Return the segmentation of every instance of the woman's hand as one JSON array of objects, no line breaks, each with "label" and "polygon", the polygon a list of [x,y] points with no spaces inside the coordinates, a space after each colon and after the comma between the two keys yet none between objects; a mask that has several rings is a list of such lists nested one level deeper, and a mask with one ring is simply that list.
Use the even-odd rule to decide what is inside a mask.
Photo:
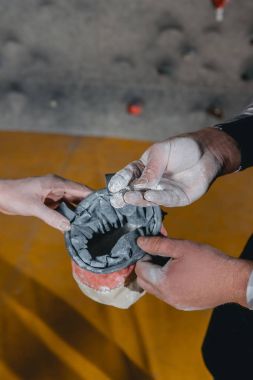
[{"label": "woman's hand", "polygon": [[63,178],[55,175],[48,175],[41,177],[34,177],[22,179],[10,180],[0,180],[0,211],[6,214],[12,215],[35,216],[51,226],[63,232],[69,230],[70,224],[67,218],[66,218],[55,210],[57,208],[61,201],[67,201],[71,203],[77,204],[84,198],[91,193],[90,189],[83,185]]}]

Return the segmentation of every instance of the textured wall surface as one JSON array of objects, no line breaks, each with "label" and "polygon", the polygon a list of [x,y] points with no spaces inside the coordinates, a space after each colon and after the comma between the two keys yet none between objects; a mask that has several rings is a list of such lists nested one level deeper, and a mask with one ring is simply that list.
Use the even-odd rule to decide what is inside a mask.
[{"label": "textured wall surface", "polygon": [[[13,130],[56,131],[73,134],[104,135],[151,139],[161,139],[183,131],[197,129],[220,120],[207,114],[206,109],[213,106],[221,108],[225,118],[237,113],[252,99],[253,55],[253,0],[233,1],[226,7],[224,23],[220,24],[214,21],[214,13],[210,0],[137,0],[11,0],[0,0],[0,128]],[[126,113],[126,103],[135,98],[141,98],[144,103],[144,114],[136,119]],[[161,66],[166,68],[166,74],[159,74],[156,69]],[[241,80],[241,76],[246,73],[243,77],[250,80]]]}]

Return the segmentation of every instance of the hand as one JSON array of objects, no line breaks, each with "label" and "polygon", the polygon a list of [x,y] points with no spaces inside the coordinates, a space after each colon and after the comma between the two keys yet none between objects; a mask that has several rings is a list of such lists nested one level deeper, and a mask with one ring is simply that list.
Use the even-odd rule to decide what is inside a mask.
[{"label": "hand", "polygon": [[84,198],[91,193],[90,189],[78,183],[53,175],[48,175],[41,177],[36,177],[13,180],[0,180],[0,211],[6,214],[15,215],[34,216],[39,218],[51,226],[62,231],[66,231],[70,229],[70,224],[67,218],[66,218],[55,210],[63,199],[71,203],[78,203]]},{"label": "hand", "polygon": [[142,249],[151,255],[168,256],[172,258],[165,266],[161,267],[144,260],[137,262],[136,267],[137,280],[139,285],[148,292],[176,308],[184,310],[194,310],[212,308],[225,303],[235,302],[247,307],[246,294],[246,290],[249,277],[253,267],[252,262],[231,257],[224,254],[211,246],[195,243],[190,241],[174,240],[163,237],[140,237],[137,242]]},{"label": "hand", "polygon": [[139,206],[147,206],[156,204],[171,207],[188,205],[201,197],[208,189],[210,185],[220,173],[229,173],[234,171],[240,166],[240,153],[234,140],[224,132],[214,128],[207,128],[200,131],[179,136],[167,140],[153,145],[141,156],[140,160],[131,163],[114,175],[109,184],[109,190],[114,194],[111,199],[112,205],[117,208],[122,207],[127,203]]}]

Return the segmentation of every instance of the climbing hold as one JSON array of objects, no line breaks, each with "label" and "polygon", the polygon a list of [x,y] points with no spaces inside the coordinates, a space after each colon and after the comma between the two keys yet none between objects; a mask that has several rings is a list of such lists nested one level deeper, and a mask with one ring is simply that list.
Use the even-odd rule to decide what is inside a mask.
[{"label": "climbing hold", "polygon": [[181,47],[180,52],[184,60],[188,60],[195,55],[197,51],[196,51],[195,47],[192,46],[188,44],[183,44]]},{"label": "climbing hold", "polygon": [[137,100],[130,102],[127,106],[127,110],[128,114],[132,115],[133,116],[140,116],[143,112],[143,103],[141,101]]},{"label": "climbing hold", "polygon": [[209,115],[214,117],[218,119],[223,119],[224,115],[224,112],[221,106],[217,104],[211,104],[206,110],[207,114],[209,114]]},{"label": "climbing hold", "polygon": [[253,79],[253,66],[252,68],[245,71],[241,74],[241,79],[244,81],[249,82],[247,81],[252,81]]},{"label": "climbing hold", "polygon": [[57,100],[53,99],[51,99],[49,103],[50,107],[53,109],[57,108],[58,106],[59,105]]},{"label": "climbing hold", "polygon": [[229,3],[229,0],[211,0],[216,12],[216,21],[222,22],[224,15],[224,10],[225,6]]},{"label": "climbing hold", "polygon": [[157,67],[157,71],[159,75],[162,75],[171,76],[171,75],[173,71],[173,67],[171,63],[172,62],[164,61],[162,62],[160,62]]}]

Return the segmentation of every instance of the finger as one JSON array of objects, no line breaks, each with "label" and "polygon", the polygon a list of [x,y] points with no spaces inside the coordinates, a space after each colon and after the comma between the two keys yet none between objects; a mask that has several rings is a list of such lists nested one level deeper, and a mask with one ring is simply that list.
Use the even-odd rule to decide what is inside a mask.
[{"label": "finger", "polygon": [[82,200],[92,193],[93,192],[89,192],[87,195],[87,196],[83,197],[84,196],[80,197],[74,196],[73,195],[65,194],[61,199],[61,200],[66,201],[71,204],[78,205]]},{"label": "finger", "polygon": [[91,189],[79,183],[67,180],[64,180],[63,183],[64,197],[68,198],[66,199],[70,198],[80,199],[80,200],[88,196],[92,191]]},{"label": "finger", "polygon": [[169,187],[165,190],[149,190],[144,193],[144,198],[148,201],[154,203],[152,204],[160,205],[168,207],[177,207],[189,205],[191,201],[184,191],[178,186],[176,185],[169,185]]},{"label": "finger", "polygon": [[157,286],[162,280],[164,276],[164,272],[162,270],[160,266],[151,263],[146,261],[138,261],[135,268],[135,271],[138,279],[146,283],[146,287],[145,289],[149,291],[148,286],[148,285]]},{"label": "finger", "polygon": [[133,182],[134,189],[142,189],[155,187],[159,182],[166,168],[168,161],[169,152],[168,151],[168,144],[158,143],[160,144],[154,144],[147,153],[145,158],[145,153],[143,157],[144,163],[146,160],[146,165],[142,173],[141,177]]},{"label": "finger", "polygon": [[175,258],[179,258],[179,257],[183,256],[184,241],[177,240],[171,239],[164,237],[154,236],[156,237],[139,237],[137,241],[138,246],[144,251],[152,255],[156,255]]},{"label": "finger", "polygon": [[119,192],[117,193],[116,193],[111,196],[110,197],[110,202],[112,206],[113,207],[117,209],[117,208],[121,208],[125,206],[126,204],[126,202],[124,200],[123,194]]},{"label": "finger", "polygon": [[110,192],[114,193],[119,191],[123,189],[129,185],[129,183],[140,176],[144,166],[142,162],[138,160],[133,162],[129,164],[124,168],[116,173],[111,179],[108,185],[108,188]]},{"label": "finger", "polygon": [[43,177],[41,177],[43,189],[47,196],[51,194],[55,201],[58,196],[58,200],[60,197],[67,196],[65,197],[70,196],[82,199],[88,195],[92,192],[92,190],[82,184],[60,177],[56,175],[51,175],[50,173],[50,175]]},{"label": "finger", "polygon": [[143,198],[143,194],[139,191],[129,191],[124,194],[124,201],[127,203],[132,205],[145,207],[148,206],[153,206],[154,204],[150,202],[149,202]]},{"label": "finger", "polygon": [[35,216],[42,220],[49,225],[63,232],[70,230],[70,224],[69,220],[62,215],[56,211],[49,208],[45,205],[42,203],[33,207],[31,211],[31,215]]}]

